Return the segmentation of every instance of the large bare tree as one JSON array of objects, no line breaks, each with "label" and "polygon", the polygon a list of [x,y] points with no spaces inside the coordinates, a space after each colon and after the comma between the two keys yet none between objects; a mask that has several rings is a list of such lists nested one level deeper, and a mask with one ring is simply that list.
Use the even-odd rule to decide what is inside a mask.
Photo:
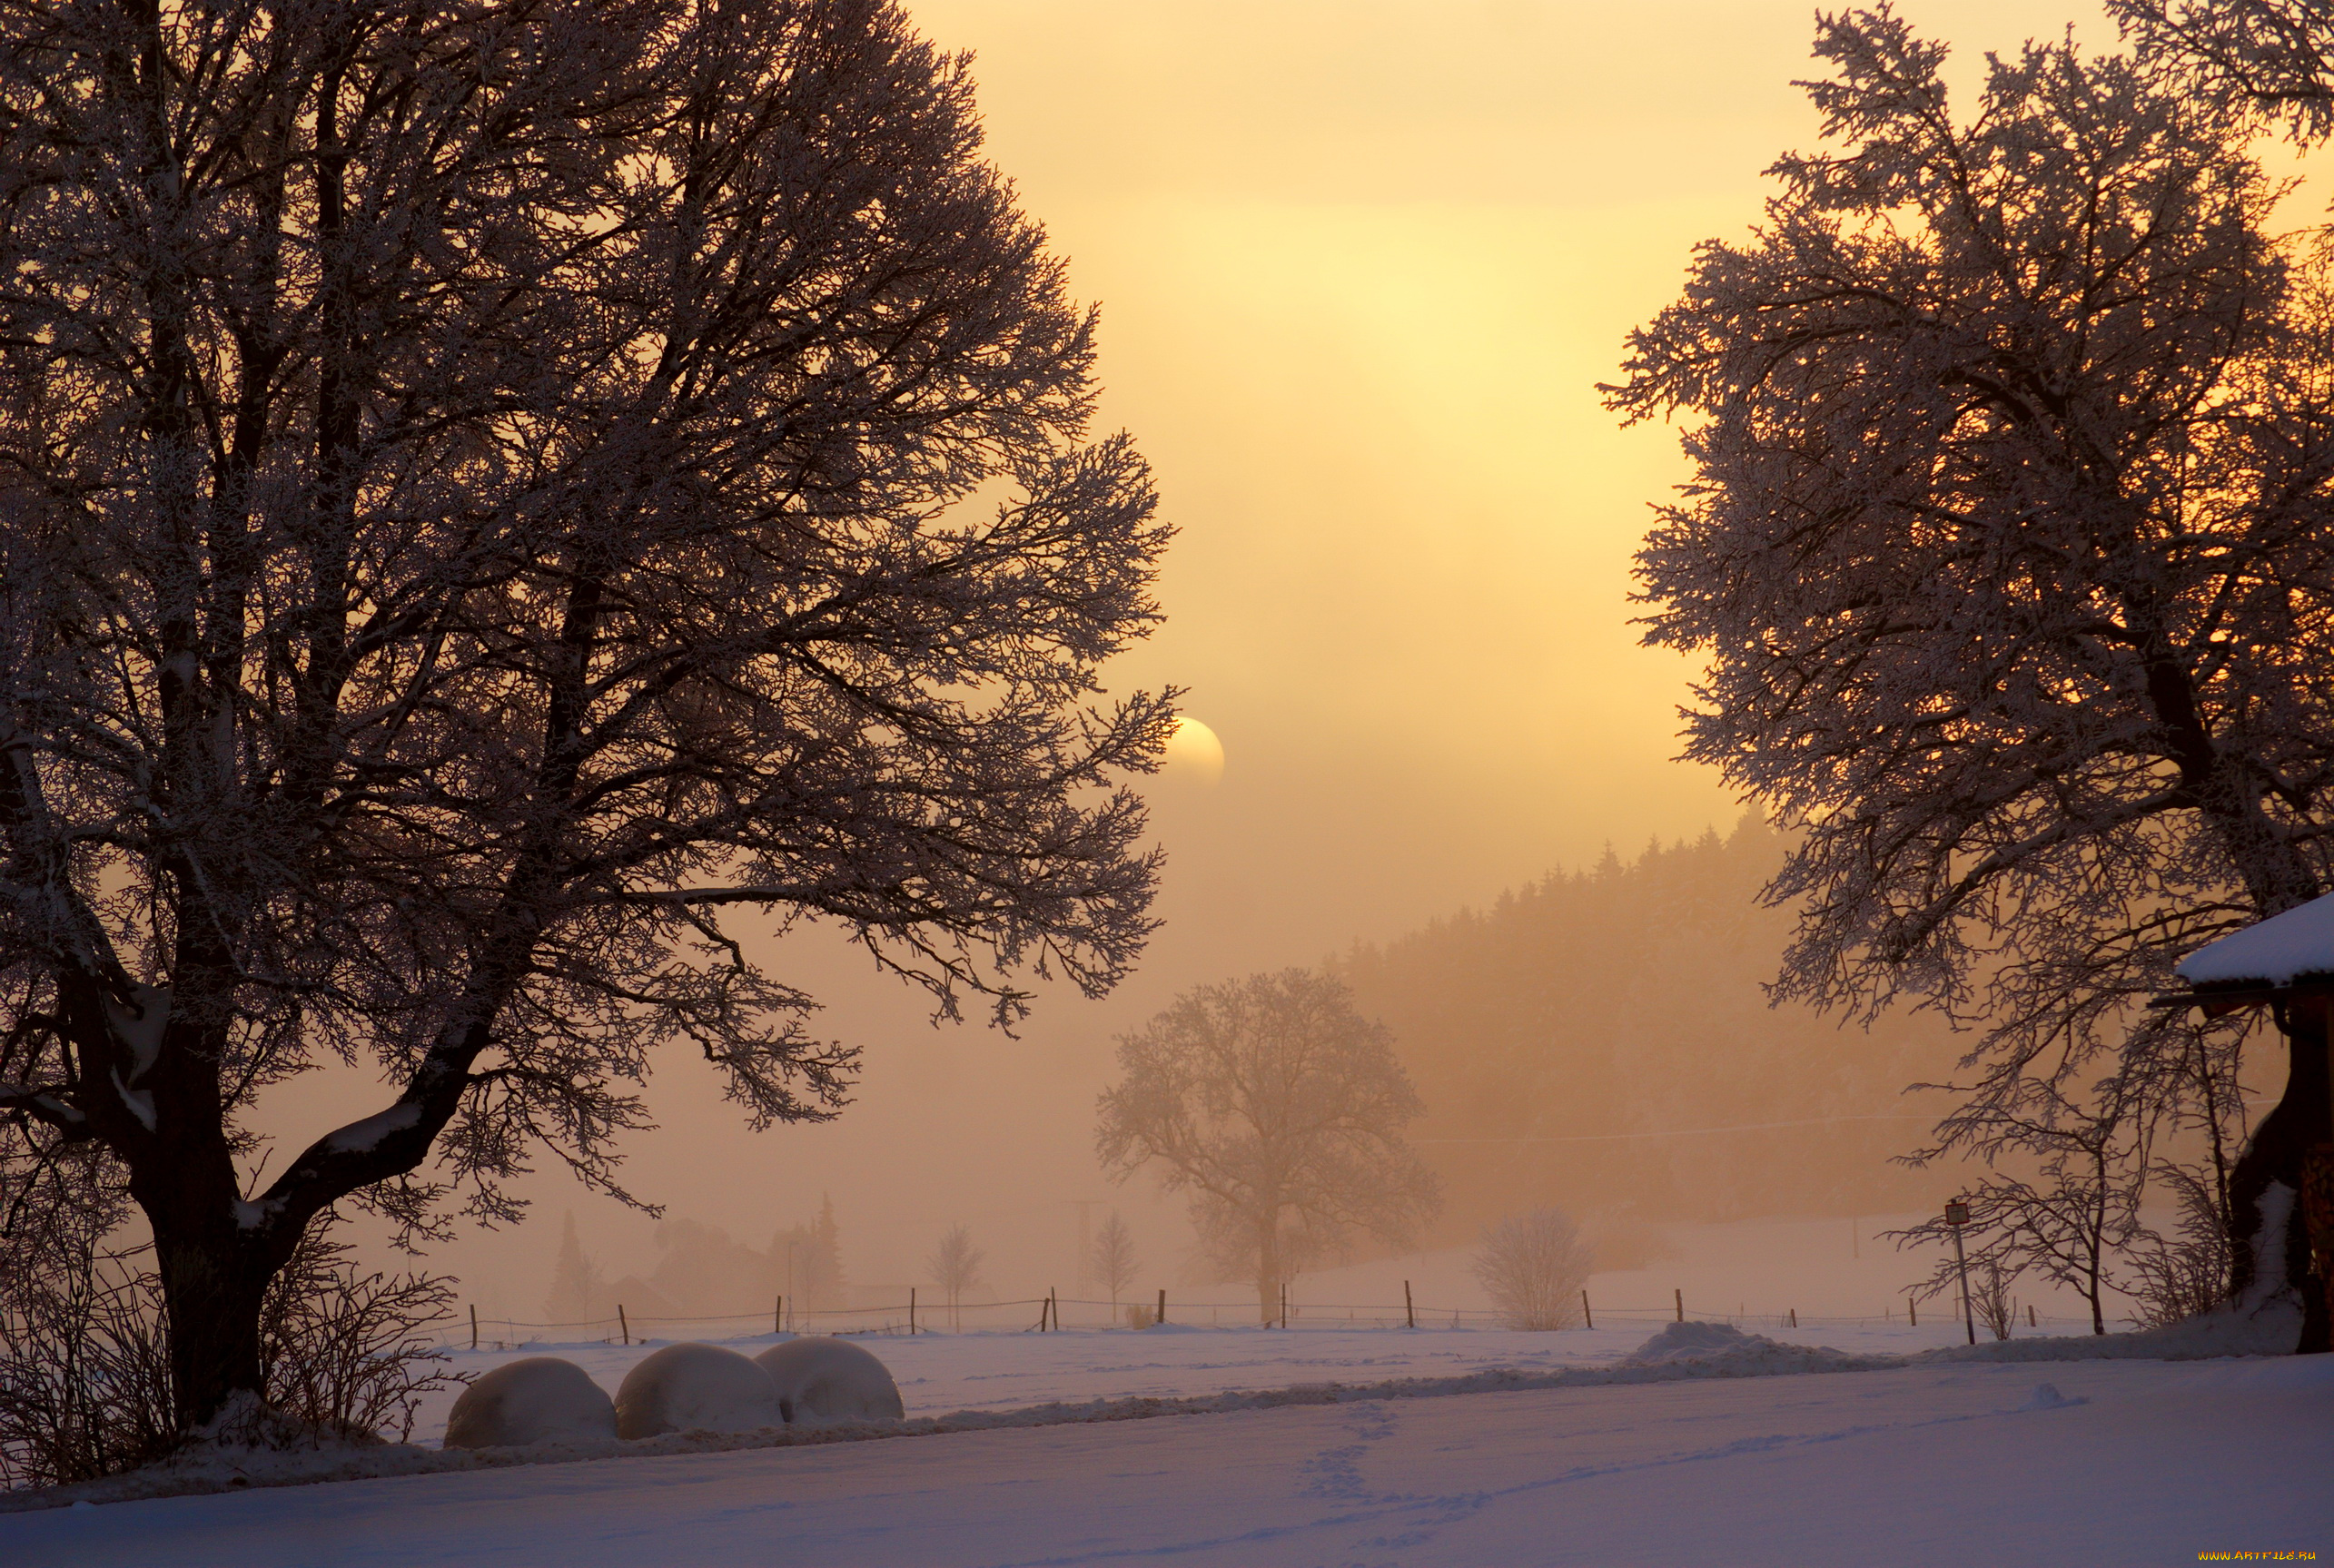
[{"label": "large bare tree", "polygon": [[[1707,657],[1686,746],[1800,835],[1771,896],[1802,910],[1781,993],[1874,1005],[1909,992],[1985,1025],[1973,1081],[1939,1148],[1999,1149],[2099,1093],[2187,1092],[2185,1062],[2211,1057],[2185,1029],[2139,1011],[2196,945],[2324,892],[2334,823],[2334,341],[2326,268],[2311,239],[2274,236],[2270,211],[2284,189],[2247,155],[2249,125],[2187,73],[2052,43],[1993,62],[1973,115],[1955,117],[1939,73],[1945,51],[1884,8],[1823,18],[1816,48],[1835,74],[1810,86],[1830,145],[1773,166],[1782,190],[1748,241],[1700,247],[1683,298],[1631,339],[1627,380],[1610,398],[1632,419],[1682,413],[1696,479],[1638,557],[1651,640]],[[2328,1136],[2321,1048],[2302,1045],[2285,1102],[2262,1121],[2230,1182],[2235,1229],[2255,1241],[2267,1188],[2299,1185],[2305,1149]],[[2287,1282],[2302,1285],[2309,1249],[2288,1235]],[[2322,1308],[2313,1304],[2304,1346],[2326,1343]],[[2257,1249],[2245,1249],[2232,1284],[2247,1285]]]},{"label": "large bare tree", "polygon": [[1439,1185],[1402,1139],[1402,1128],[1424,1110],[1382,1025],[1359,1016],[1343,984],[1326,975],[1293,969],[1189,991],[1141,1031],[1121,1038],[1118,1055],[1123,1079],[1101,1097],[1098,1149],[1104,1167],[1122,1178],[1156,1159],[1168,1189],[1192,1192],[1193,1221],[1221,1266],[1254,1278],[1263,1318],[1275,1316],[1277,1292],[1295,1269],[1338,1247],[1357,1229],[1398,1245],[1439,1205]]},{"label": "large bare tree", "polygon": [[[417,1230],[518,1211],[504,1182],[543,1149],[612,1192],[618,1135],[648,1125],[637,1087],[668,1047],[696,1047],[753,1125],[829,1115],[846,1093],[854,1052],[805,1032],[811,1000],[763,966],[764,939],[803,917],[831,921],[953,1014],[967,997],[1010,1022],[1037,974],[1104,991],[1139,952],[1156,869],[1121,771],[1151,766],[1170,716],[1164,697],[1099,698],[1097,666],[1152,622],[1152,563],[1163,540],[1142,463],[1124,439],[1088,439],[1094,324],[981,147],[966,60],[935,51],[879,0],[15,0],[0,9],[0,1083],[13,1198],[57,1200],[62,1145],[99,1146],[153,1226],[181,1422],[198,1425],[259,1390],[262,1296],[316,1216],[353,1198]],[[247,1114],[261,1090],[321,1064],[388,1077],[381,1109],[264,1162]]]}]

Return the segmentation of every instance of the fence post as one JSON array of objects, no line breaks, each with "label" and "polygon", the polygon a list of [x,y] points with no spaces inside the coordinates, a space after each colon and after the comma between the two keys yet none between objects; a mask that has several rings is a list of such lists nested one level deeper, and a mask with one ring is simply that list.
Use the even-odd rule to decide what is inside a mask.
[{"label": "fence post", "polygon": [[1288,1303],[1288,1284],[1284,1281],[1280,1285],[1280,1327],[1285,1331],[1288,1326],[1289,1307]]},{"label": "fence post", "polygon": [[629,1343],[628,1322],[622,1304],[618,1303],[619,1324],[624,1345],[628,1346]]},{"label": "fence post", "polygon": [[776,1297],[774,1307],[774,1335],[783,1333],[784,1309],[784,1297],[782,1293]]},{"label": "fence post", "polygon": [[1406,1327],[1416,1329],[1415,1309],[1409,1280],[1404,1279],[1406,1318]]},{"label": "fence post", "polygon": [[1685,1321],[1684,1317],[1682,1299],[1682,1287],[1676,1287],[1675,1291],[1676,1304],[1676,1320],[1681,1323]]},{"label": "fence post", "polygon": [[470,1338],[470,1349],[475,1352],[479,1346],[479,1328],[476,1307],[473,1302],[469,1307],[471,1334]]},{"label": "fence post", "polygon": [[1052,1331],[1061,1331],[1059,1317],[1058,1291],[1057,1287],[1049,1287],[1048,1304],[1052,1320]]},{"label": "fence post", "polygon": [[1158,1294],[1155,1324],[1164,1324],[1165,1319],[1167,1292],[1163,1287],[1159,1289]]},{"label": "fence post", "polygon": [[1798,1326],[1796,1320],[1795,1307],[1789,1308],[1789,1326],[1795,1329]]},{"label": "fence post", "polygon": [[1908,1297],[1908,1314],[1911,1326],[1917,1327],[1917,1303],[1912,1299]]},{"label": "fence post", "polygon": [[2027,1313],[2030,1327],[2038,1326],[2033,1306],[2030,1303],[2027,1307]]},{"label": "fence post", "polygon": [[908,1306],[908,1321],[910,1333],[912,1336],[917,1332],[916,1324],[916,1288],[911,1286],[910,1299]]},{"label": "fence post", "polygon": [[1593,1316],[1587,1293],[1583,1287],[1581,1294],[1585,1326],[1590,1330],[1594,1328]]}]

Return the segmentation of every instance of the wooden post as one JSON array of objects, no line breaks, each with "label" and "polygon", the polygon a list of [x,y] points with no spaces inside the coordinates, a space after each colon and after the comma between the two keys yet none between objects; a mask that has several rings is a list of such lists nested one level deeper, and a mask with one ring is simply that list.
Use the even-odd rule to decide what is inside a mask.
[{"label": "wooden post", "polygon": [[1283,1280],[1280,1287],[1280,1327],[1285,1331],[1288,1326],[1289,1309],[1287,1283]]},{"label": "wooden post", "polygon": [[1406,1318],[1406,1326],[1412,1329],[1416,1327],[1415,1310],[1410,1282],[1406,1278],[1404,1282]]},{"label": "wooden post", "polygon": [[1682,1287],[1676,1287],[1675,1291],[1676,1304],[1676,1320],[1681,1323],[1685,1321],[1684,1317],[1682,1299]]},{"label": "wooden post", "polygon": [[1795,1329],[1798,1326],[1795,1313],[1795,1307],[1789,1308],[1789,1326]]},{"label": "wooden post", "polygon": [[619,1324],[624,1344],[628,1346],[629,1343],[628,1322],[622,1304],[618,1303]]},{"label": "wooden post", "polygon": [[776,1297],[774,1307],[774,1335],[783,1333],[784,1311],[785,1297],[781,1294]]},{"label": "wooden post", "polygon": [[1052,1331],[1060,1331],[1058,1292],[1057,1287],[1049,1287],[1048,1304],[1052,1320]]},{"label": "wooden post", "polygon": [[1587,1292],[1583,1288],[1581,1294],[1585,1327],[1594,1330],[1593,1314]]},{"label": "wooden post", "polygon": [[480,1336],[476,1307],[473,1302],[469,1307],[471,1332],[470,1349],[474,1351],[478,1350]]},{"label": "wooden post", "polygon": [[1162,1324],[1165,1323],[1166,1303],[1167,1293],[1164,1287],[1161,1287],[1158,1292],[1155,1323]]},{"label": "wooden post", "polygon": [[1911,1326],[1917,1327],[1917,1303],[1908,1297],[1908,1315]]},{"label": "wooden post", "polygon": [[916,1289],[912,1285],[908,1307],[908,1320],[910,1332],[912,1336],[917,1332],[916,1324]]},{"label": "wooden post", "polygon": [[2038,1326],[2033,1306],[2030,1303],[2027,1307],[2027,1314],[2030,1328]]}]

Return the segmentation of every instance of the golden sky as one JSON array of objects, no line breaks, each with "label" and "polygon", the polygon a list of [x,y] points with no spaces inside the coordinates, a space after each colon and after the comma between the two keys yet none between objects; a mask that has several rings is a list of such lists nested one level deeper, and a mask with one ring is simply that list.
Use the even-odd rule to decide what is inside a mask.
[{"label": "golden sky", "polygon": [[[1111,1040],[1191,984],[1316,959],[1358,938],[1385,938],[1550,869],[1731,823],[1739,810],[1712,777],[1671,762],[1686,664],[1637,646],[1627,602],[1629,559],[1653,502],[1683,476],[1670,431],[1618,429],[1593,389],[1615,375],[1624,334],[1673,296],[1696,240],[1738,233],[1759,214],[1762,166],[1815,129],[1793,77],[1811,74],[1812,7],[1798,0],[908,0],[913,16],[944,46],[973,50],[991,152],[1068,258],[1073,291],[1103,304],[1105,424],[1131,429],[1157,468],[1165,513],[1182,530],[1163,574],[1167,626],[1113,675],[1122,686],[1175,682],[1225,746],[1221,783],[1162,782],[1158,828],[1173,858],[1159,912],[1169,920],[1142,974],[1108,1004],[1053,999],[1017,1044],[974,1027],[935,1033],[914,1000],[814,943],[790,974],[833,1001],[825,1023],[869,1049],[862,1099],[836,1125],[747,1136],[692,1064],[677,1060],[651,1089],[665,1131],[637,1141],[630,1178],[645,1194],[758,1242],[835,1193],[855,1279],[908,1281],[943,1227],[970,1220],[1001,1283],[1068,1283],[1073,1198],[1122,1201],[1150,1252],[1165,1253],[1178,1208],[1102,1181],[1091,1159],[1093,1097],[1110,1075]],[[533,1316],[566,1205],[606,1238],[617,1270],[647,1263],[646,1227],[547,1178],[541,1218],[515,1237],[451,1250],[492,1309]],[[1915,0],[1899,9],[1956,44],[1957,80],[1973,81],[1983,53],[2079,21],[2089,42],[2110,37],[2089,6]]]}]

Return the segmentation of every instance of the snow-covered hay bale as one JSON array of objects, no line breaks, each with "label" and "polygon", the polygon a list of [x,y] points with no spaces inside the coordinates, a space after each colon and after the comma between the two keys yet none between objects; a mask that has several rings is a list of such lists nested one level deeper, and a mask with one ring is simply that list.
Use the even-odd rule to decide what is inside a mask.
[{"label": "snow-covered hay bale", "polygon": [[533,1356],[505,1364],[484,1374],[467,1387],[453,1405],[442,1443],[449,1448],[470,1448],[529,1445],[546,1442],[613,1438],[618,1430],[616,1405],[579,1365],[553,1356]]},{"label": "snow-covered hay bale", "polygon": [[684,1343],[662,1347],[636,1365],[624,1378],[615,1399],[618,1435],[628,1440],[676,1431],[745,1432],[780,1425],[785,1418],[772,1381],[758,1365],[735,1351],[706,1344]]},{"label": "snow-covered hay bale", "polygon": [[776,1389],[781,1406],[788,1422],[824,1422],[896,1420],[904,1417],[904,1405],[893,1376],[878,1358],[860,1346],[840,1338],[816,1336],[781,1343],[762,1352],[756,1359]]}]

